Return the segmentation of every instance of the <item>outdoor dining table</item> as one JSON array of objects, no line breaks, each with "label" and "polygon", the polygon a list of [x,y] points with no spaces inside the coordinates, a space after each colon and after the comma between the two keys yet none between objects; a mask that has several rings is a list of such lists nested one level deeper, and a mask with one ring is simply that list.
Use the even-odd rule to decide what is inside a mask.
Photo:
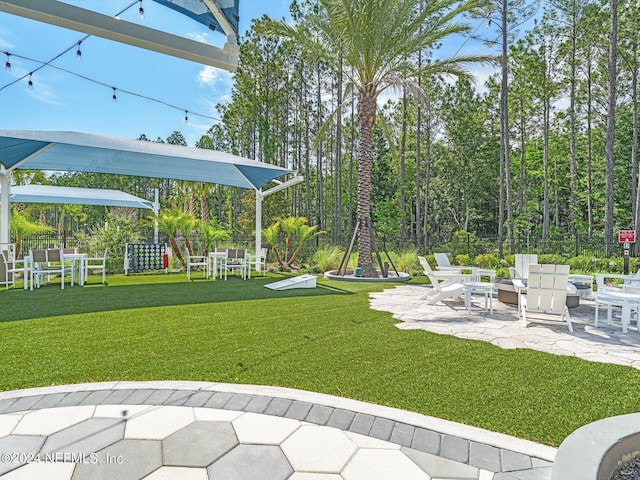
[{"label": "outdoor dining table", "polygon": [[[225,251],[213,251],[209,252],[209,260],[211,261],[213,266],[210,270],[212,273],[212,278],[215,279],[217,278],[218,270],[218,258],[222,259],[228,257],[228,253],[225,249]],[[219,277],[222,278],[222,272]]]},{"label": "outdoor dining table", "polygon": [[88,258],[88,254],[84,253],[64,253],[64,261],[71,261],[72,274],[71,277],[71,285],[73,286],[74,282],[76,261],[78,262],[79,278],[78,283],[80,286],[84,286],[86,278],[86,263]]}]

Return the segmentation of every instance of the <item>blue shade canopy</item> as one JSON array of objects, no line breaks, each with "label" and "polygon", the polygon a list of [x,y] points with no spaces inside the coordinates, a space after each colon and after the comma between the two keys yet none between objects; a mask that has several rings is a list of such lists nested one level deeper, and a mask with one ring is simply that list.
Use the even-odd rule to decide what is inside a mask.
[{"label": "blue shade canopy", "polygon": [[[153,0],[158,3],[186,15],[213,30],[224,32],[223,27],[204,1],[200,0]],[[238,31],[239,15],[239,0],[209,0],[209,3],[213,3],[213,9],[217,5],[228,23],[233,29],[236,35]]]},{"label": "blue shade canopy", "polygon": [[144,208],[153,210],[153,203],[142,198],[117,190],[41,185],[22,185],[11,187],[11,192],[10,197],[12,202],[31,203],[47,203],[93,205],[112,206],[138,208]]},{"label": "blue shade canopy", "polygon": [[16,169],[109,173],[159,178],[204,182],[258,190],[270,181],[294,173],[288,169],[222,152],[212,150],[135,140],[117,138],[74,132],[0,130],[0,164],[8,171]]}]

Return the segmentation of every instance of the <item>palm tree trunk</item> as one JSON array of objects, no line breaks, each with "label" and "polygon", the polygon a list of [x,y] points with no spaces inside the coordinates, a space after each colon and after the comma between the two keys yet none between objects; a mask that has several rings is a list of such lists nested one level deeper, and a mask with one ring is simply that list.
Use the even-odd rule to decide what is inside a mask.
[{"label": "palm tree trunk", "polygon": [[372,234],[370,230],[371,220],[371,208],[370,204],[372,163],[372,132],[377,108],[375,92],[366,87],[359,93],[357,118],[360,134],[358,149],[358,184],[357,207],[358,235],[358,245],[359,251],[358,266],[363,269],[364,277],[378,277],[373,261],[371,240]]}]

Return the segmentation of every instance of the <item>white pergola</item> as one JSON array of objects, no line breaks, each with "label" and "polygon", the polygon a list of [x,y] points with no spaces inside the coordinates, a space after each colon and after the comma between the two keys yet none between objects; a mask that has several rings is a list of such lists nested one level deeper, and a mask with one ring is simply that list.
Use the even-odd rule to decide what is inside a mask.
[{"label": "white pergola", "polygon": [[[31,131],[0,130],[0,243],[9,243],[11,188],[11,172],[18,169],[35,170],[110,173],[211,183],[250,189],[256,191],[256,256],[261,251],[261,202],[265,196],[304,180],[288,169],[222,152],[212,150],[135,140],[116,138],[76,132]],[[263,187],[271,183],[275,185],[263,192]]]}]

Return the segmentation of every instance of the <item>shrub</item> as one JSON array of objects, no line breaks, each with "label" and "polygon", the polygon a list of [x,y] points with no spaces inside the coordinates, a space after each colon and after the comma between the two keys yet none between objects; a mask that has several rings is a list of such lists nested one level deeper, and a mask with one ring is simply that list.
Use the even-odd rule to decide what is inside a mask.
[{"label": "shrub", "polygon": [[538,264],[557,264],[564,265],[568,264],[567,258],[561,255],[557,254],[543,254],[538,256]]},{"label": "shrub", "polygon": [[312,258],[312,263],[317,266],[320,272],[325,272],[329,270],[333,270],[338,268],[343,254],[342,250],[337,246],[327,246],[317,249]]},{"label": "shrub", "polygon": [[474,264],[480,268],[489,269],[495,269],[498,267],[499,263],[497,256],[490,254],[481,254],[476,256],[474,260]]},{"label": "shrub", "polygon": [[472,266],[473,264],[469,255],[467,254],[459,254],[455,256],[455,264],[462,266]]},{"label": "shrub", "polygon": [[401,252],[399,255],[394,255],[393,261],[395,266],[398,270],[403,272],[408,273],[414,268],[418,265],[417,250],[412,249]]}]

